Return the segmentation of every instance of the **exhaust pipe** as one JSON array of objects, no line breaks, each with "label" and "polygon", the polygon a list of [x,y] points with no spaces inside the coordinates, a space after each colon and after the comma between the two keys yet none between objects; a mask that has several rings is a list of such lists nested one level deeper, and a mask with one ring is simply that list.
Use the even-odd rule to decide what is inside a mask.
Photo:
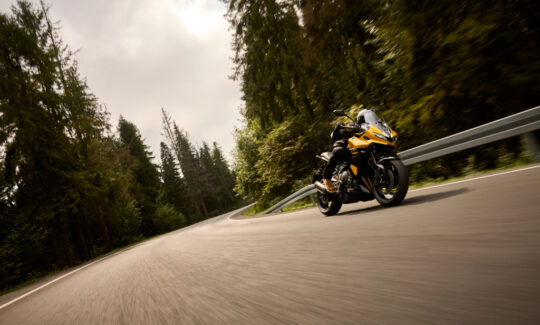
[{"label": "exhaust pipe", "polygon": [[314,182],[314,185],[316,189],[320,192],[324,194],[327,193],[326,188],[324,184],[318,181]]}]

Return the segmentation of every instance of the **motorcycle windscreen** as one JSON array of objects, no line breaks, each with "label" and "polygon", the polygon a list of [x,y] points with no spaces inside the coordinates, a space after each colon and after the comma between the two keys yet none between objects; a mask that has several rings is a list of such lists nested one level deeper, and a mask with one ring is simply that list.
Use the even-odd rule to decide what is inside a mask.
[{"label": "motorcycle windscreen", "polygon": [[390,128],[387,124],[386,122],[379,118],[375,112],[370,110],[369,110],[364,113],[365,121],[365,122],[376,128],[381,131],[384,132],[387,137],[392,137],[392,132]]}]

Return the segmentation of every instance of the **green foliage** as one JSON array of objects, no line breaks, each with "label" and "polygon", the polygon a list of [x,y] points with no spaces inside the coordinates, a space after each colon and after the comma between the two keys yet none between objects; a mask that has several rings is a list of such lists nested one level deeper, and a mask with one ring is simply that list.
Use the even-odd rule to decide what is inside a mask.
[{"label": "green foliage", "polygon": [[[228,166],[218,145],[214,143],[212,149],[207,143],[203,143],[202,147],[197,150],[190,141],[186,132],[182,131],[166,112],[162,110],[163,126],[169,145],[162,144],[162,167],[163,177],[167,174],[171,182],[180,182],[184,191],[177,193],[176,197],[183,197],[184,203],[192,213],[186,215],[188,225],[228,210],[239,202],[239,198],[235,197],[233,190],[234,184],[234,177]],[[177,165],[183,177],[178,178],[173,170]],[[168,191],[166,187],[165,196],[169,197]],[[167,202],[174,204],[172,199]]]},{"label": "green foliage", "polygon": [[120,117],[118,128],[121,144],[128,149],[134,163],[133,172],[135,180],[134,196],[136,200],[140,205],[142,220],[140,224],[141,232],[147,237],[154,234],[153,218],[156,208],[155,202],[160,188],[159,174],[156,166],[152,162],[152,156],[147,147],[144,143],[136,126],[132,123],[127,121],[122,117]]},{"label": "green foliage", "polygon": [[161,201],[162,201],[173,206],[178,210],[188,214],[193,214],[194,212],[189,203],[189,194],[185,185],[185,180],[181,178],[176,162],[169,147],[163,142],[160,144],[161,148],[161,169],[162,189],[160,193],[162,197]]},{"label": "green foliage", "polygon": [[87,231],[92,215],[80,212],[96,197],[96,182],[97,170],[86,167],[89,162],[92,144],[100,139],[107,126],[105,112],[98,106],[96,98],[88,92],[86,85],[78,76],[75,59],[58,38],[57,29],[51,24],[46,7],[36,8],[26,1],[19,1],[10,16],[0,13],[0,148],[2,163],[2,189],[0,218],[7,229],[0,238],[0,250],[8,269],[2,268],[1,279],[10,279],[0,285],[4,287],[57,267],[71,265],[92,256],[90,237]]},{"label": "green foliage", "polygon": [[215,184],[218,193],[217,197],[220,208],[222,212],[239,201],[233,190],[235,183],[235,177],[223,155],[222,151],[217,142],[213,142],[211,155],[212,163],[212,169],[211,169]]},{"label": "green foliage", "polygon": [[255,164],[255,168],[261,172],[260,179],[265,185],[262,189],[261,198],[265,201],[274,198],[275,194],[284,195],[290,192],[291,189],[300,187],[305,184],[302,179],[298,180],[294,175],[309,175],[313,170],[313,166],[315,162],[315,155],[323,148],[328,147],[328,143],[326,140],[331,131],[327,121],[315,121],[308,125],[303,119],[296,117],[292,117],[270,132],[265,139],[265,141],[259,148],[260,160]]},{"label": "green foliage", "polygon": [[156,211],[156,217],[154,221],[155,228],[158,233],[161,233],[173,230],[178,229],[185,225],[186,220],[184,216],[173,206],[168,204],[162,204],[164,205],[159,205]]},{"label": "green foliage", "polygon": [[[329,144],[329,127],[324,122],[333,120],[332,109],[375,108],[399,133],[399,150],[407,149],[493,120],[537,105],[540,86],[540,36],[538,3],[526,1],[462,2],[448,1],[426,2],[405,1],[286,0],[248,1],[230,0],[227,16],[233,30],[236,72],[233,77],[241,81],[245,102],[243,112],[245,126],[236,132],[235,172],[237,176],[236,192],[266,205],[295,190],[307,180],[316,163],[311,158],[316,152],[325,151],[325,142]],[[413,181],[425,177],[458,175],[467,165],[466,160],[470,153],[465,152],[414,166],[411,171]],[[514,139],[475,151],[474,168],[492,168],[498,155],[518,155],[522,148]]]},{"label": "green foliage", "polygon": [[61,41],[57,26],[52,23],[44,2],[38,8],[26,1],[18,1],[9,14],[0,13],[0,292],[32,279],[95,257],[121,246],[161,233],[173,230],[234,207],[238,202],[232,190],[234,178],[217,144],[211,147],[206,144],[198,151],[192,146],[186,135],[174,124],[171,148],[162,143],[161,154],[162,164],[159,171],[136,126],[122,117],[118,123],[118,134],[111,134],[108,116],[79,74],[73,53]]},{"label": "green foliage", "polygon": [[246,127],[243,129],[236,129],[235,131],[236,149],[234,153],[234,158],[235,164],[234,168],[236,173],[236,184],[234,189],[239,195],[253,200],[260,196],[264,184],[261,180],[261,171],[255,168],[256,163],[260,160],[259,150],[258,149],[264,140],[263,133],[259,127],[255,127],[252,123],[251,127]]},{"label": "green foliage", "polygon": [[141,239],[140,230],[142,222],[141,209],[138,205],[137,201],[128,197],[125,197],[120,199],[115,200],[108,211],[109,218],[108,219],[108,224],[111,230],[110,233],[113,239],[113,245],[117,247],[131,243]]}]

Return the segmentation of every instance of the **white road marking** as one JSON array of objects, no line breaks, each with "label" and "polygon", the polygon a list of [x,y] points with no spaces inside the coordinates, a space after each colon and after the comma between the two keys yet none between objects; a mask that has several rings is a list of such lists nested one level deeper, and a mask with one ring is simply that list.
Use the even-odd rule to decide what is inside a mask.
[{"label": "white road marking", "polygon": [[36,292],[66,277],[87,267],[98,262],[102,261],[102,260],[113,256],[121,252],[118,252],[111,255],[106,256],[76,269],[57,278],[49,282],[18,297],[0,306],[0,310],[19,300]]},{"label": "white road marking", "polygon": [[[123,250],[107,256],[92,262],[72,271],[61,276],[51,281],[16,298],[0,306],[0,310],[10,305],[15,302],[24,298],[64,278],[89,266],[99,262],[105,259],[113,256],[122,252]],[[461,183],[467,182],[480,179],[498,176],[523,171],[540,168],[540,164],[528,167],[499,173],[476,177],[463,180],[446,183],[427,187],[416,189],[409,191],[410,193],[440,187]],[[232,212],[228,214],[229,217],[240,209],[239,209]]]},{"label": "white road marking", "polygon": [[[91,265],[118,254],[123,252],[124,250],[123,248],[122,250],[110,255],[105,256],[99,259],[63,275],[28,292],[0,306],[0,310],[19,300],[24,298],[66,277],[87,267]],[[180,231],[185,230],[190,227],[197,225],[200,226],[206,223],[208,223],[212,220],[214,222],[220,220],[225,217],[229,217],[235,214],[240,210],[247,208],[248,207],[244,207],[233,211],[227,214],[208,219],[200,223],[195,224],[188,227],[183,228],[179,229]],[[132,248],[141,244],[149,242],[148,241],[141,243],[128,247]]]},{"label": "white road marking", "polygon": [[533,166],[513,170],[482,176],[475,177],[457,181],[454,181],[442,184],[425,187],[411,190],[409,193],[414,192],[430,189],[461,183],[487,178],[504,175],[522,171],[531,170],[531,169],[540,168],[540,164],[538,164]]}]

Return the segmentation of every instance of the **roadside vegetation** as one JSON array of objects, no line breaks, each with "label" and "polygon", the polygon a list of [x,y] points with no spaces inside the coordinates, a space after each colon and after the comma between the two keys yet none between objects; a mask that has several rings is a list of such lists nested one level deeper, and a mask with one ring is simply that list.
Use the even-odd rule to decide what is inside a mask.
[{"label": "roadside vegetation", "polygon": [[[509,165],[505,165],[492,169],[486,169],[478,171],[470,170],[458,177],[452,177],[448,178],[440,177],[420,182],[410,183],[409,190],[447,183],[471,177],[484,175],[490,173],[501,171],[533,164],[532,160],[526,156],[525,157],[519,158]],[[283,208],[283,212],[293,211],[316,206],[315,202],[308,197],[306,197]],[[249,215],[254,215],[263,213],[265,209],[252,208],[252,210],[247,210],[242,214]]]},{"label": "roadside vegetation", "polygon": [[[344,109],[352,116],[363,108],[374,108],[398,133],[398,152],[540,105],[540,3],[531,1],[450,1],[420,2],[416,1],[276,0],[252,1],[229,0],[227,17],[233,33],[234,62],[236,67],[233,77],[241,83],[245,104],[242,110],[244,125],[236,130],[235,171],[237,175],[236,190],[239,194],[259,203],[255,210],[261,211],[310,182],[311,174],[318,164],[315,155],[331,149],[330,132],[337,121],[331,112],[336,109]],[[414,165],[410,169],[411,183],[420,183],[439,178],[447,179],[468,174],[470,170],[489,170],[497,167],[500,159],[510,162],[520,158],[526,148],[517,137]]]},{"label": "roadside vegetation", "polygon": [[[314,155],[331,148],[330,133],[337,121],[331,113],[335,109],[345,109],[351,116],[363,108],[373,108],[399,133],[398,152],[539,105],[540,101],[540,3],[532,1],[457,2],[448,0],[432,2],[407,1],[289,0],[224,0],[233,37],[234,67],[232,77],[240,83],[245,105],[240,109],[245,123],[235,131],[236,141],[233,171],[228,165],[217,142],[196,147],[182,128],[165,110],[161,111],[164,138],[158,154],[150,152],[136,125],[125,116],[114,122],[79,73],[74,54],[62,41],[44,3],[33,5],[26,1],[17,1],[10,12],[0,13],[0,291],[92,259],[129,244],[209,218],[247,202],[259,202],[250,212],[261,212],[284,197],[309,183],[318,162]],[[520,138],[513,138],[414,165],[409,171],[412,184],[449,179],[520,162],[526,151]],[[309,204],[309,198],[295,206]]]},{"label": "roadside vegetation", "polygon": [[203,143],[199,149],[194,146],[188,136],[166,112],[162,111],[164,137],[159,155],[161,164],[157,165],[137,127],[125,117],[121,117],[116,125],[112,125],[108,114],[95,95],[90,92],[84,78],[78,72],[75,56],[59,37],[59,27],[53,23],[44,3],[38,6],[20,0],[13,7],[11,13],[0,13],[0,292],[50,273],[73,266],[119,248],[159,234],[183,227],[232,209],[242,203],[233,193],[234,177],[218,144]]}]

